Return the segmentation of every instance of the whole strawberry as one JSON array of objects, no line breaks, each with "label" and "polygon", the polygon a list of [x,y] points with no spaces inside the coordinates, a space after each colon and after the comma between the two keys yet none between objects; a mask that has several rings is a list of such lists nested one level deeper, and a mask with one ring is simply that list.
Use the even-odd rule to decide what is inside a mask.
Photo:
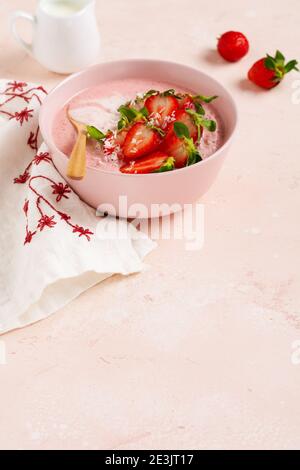
[{"label": "whole strawberry", "polygon": [[292,60],[285,64],[285,57],[281,52],[277,50],[275,57],[273,57],[267,54],[265,57],[257,61],[251,68],[248,73],[248,77],[250,81],[261,87],[265,89],[269,89],[273,88],[279,84],[283,79],[286,74],[293,70],[300,71],[297,67],[298,63],[296,60]]},{"label": "whole strawberry", "polygon": [[249,50],[249,43],[245,35],[239,32],[232,31],[228,31],[221,36],[218,41],[218,50],[221,56],[226,60],[231,62],[235,62],[239,60],[246,55]]}]

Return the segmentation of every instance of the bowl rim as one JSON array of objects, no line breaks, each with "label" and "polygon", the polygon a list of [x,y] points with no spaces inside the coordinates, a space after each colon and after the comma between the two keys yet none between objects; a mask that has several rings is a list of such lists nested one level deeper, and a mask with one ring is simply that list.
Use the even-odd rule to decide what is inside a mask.
[{"label": "bowl rim", "polygon": [[57,90],[80,76],[104,65],[133,63],[143,63],[141,62],[178,66],[185,68],[187,72],[189,71],[198,72],[210,79],[210,81],[224,89],[231,104],[235,118],[233,128],[226,142],[220,147],[210,156],[193,165],[188,166],[171,171],[156,173],[134,174],[128,174],[115,171],[106,170],[92,167],[87,164],[86,167],[90,172],[100,173],[110,175],[135,178],[171,177],[175,173],[191,171],[193,167],[202,165],[203,166],[209,161],[217,159],[230,145],[235,136],[238,125],[239,115],[236,102],[228,88],[221,83],[216,79],[207,73],[192,66],[178,62],[158,59],[129,58],[131,59],[112,60],[98,63],[73,74],[63,80],[53,88],[44,100],[41,107],[39,115],[39,125],[43,139],[49,148],[54,148],[56,152],[68,160],[68,156],[58,149],[53,139],[51,139],[48,133],[43,130],[44,115],[46,115],[47,102],[51,99],[51,95]]}]

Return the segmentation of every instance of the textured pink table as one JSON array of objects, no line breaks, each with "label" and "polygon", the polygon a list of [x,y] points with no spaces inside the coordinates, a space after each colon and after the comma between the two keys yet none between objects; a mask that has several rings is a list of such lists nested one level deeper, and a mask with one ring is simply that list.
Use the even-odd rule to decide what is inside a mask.
[{"label": "textured pink table", "polygon": [[[300,29],[300,0],[250,0],[228,0],[225,7],[219,7],[220,3],[201,0],[171,1],[110,0],[98,2],[98,15],[103,37],[103,53],[101,60],[128,57],[165,58],[186,63],[203,69],[220,79],[232,90],[240,105],[241,123],[237,141],[218,181],[203,200],[206,212],[206,238],[203,250],[196,252],[185,251],[183,242],[164,241],[148,259],[150,269],[139,275],[127,278],[115,277],[92,289],[48,320],[0,338],[7,351],[7,365],[0,365],[0,448],[70,449],[225,448],[300,448],[300,366],[292,363],[292,342],[300,340],[299,245],[300,174],[299,143],[300,104],[292,103],[293,87],[297,75],[290,76],[283,85],[270,93],[257,90],[243,79],[251,63],[266,52],[281,48],[290,58],[299,57]],[[15,45],[9,34],[7,22],[9,12],[16,8],[33,8],[34,1],[2,0],[0,7],[0,76],[41,82],[50,88],[62,78],[44,70]],[[223,62],[211,51],[219,34],[232,27],[248,34],[253,49],[241,63],[232,65]]]}]

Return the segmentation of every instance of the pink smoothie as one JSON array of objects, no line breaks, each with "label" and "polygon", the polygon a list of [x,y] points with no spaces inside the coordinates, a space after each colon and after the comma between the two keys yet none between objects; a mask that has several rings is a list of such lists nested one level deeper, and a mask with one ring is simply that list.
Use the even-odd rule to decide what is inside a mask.
[{"label": "pink smoothie", "polygon": [[[119,80],[108,82],[95,87],[84,90],[72,98],[57,115],[53,129],[53,135],[54,141],[58,149],[68,156],[70,155],[76,139],[76,132],[67,117],[67,108],[69,107],[70,114],[77,120],[86,124],[96,127],[105,133],[109,129],[113,131],[117,128],[117,124],[119,120],[119,114],[117,110],[119,106],[133,99],[138,95],[142,95],[146,92],[151,89],[162,91],[172,88],[181,93],[192,92],[189,90],[183,90],[173,84],[137,79],[127,79],[121,81]],[[104,149],[102,145],[89,139],[87,146],[87,163],[90,167],[114,171],[118,171],[121,163],[116,152],[110,152],[108,141]],[[202,158],[207,158],[213,154],[223,143],[224,137],[224,132],[222,120],[214,108],[212,104],[204,104],[207,119],[214,119],[217,123],[217,130],[214,132],[209,132],[204,129],[203,136],[199,145],[199,150]],[[201,94],[201,90],[193,90],[192,93]]]}]

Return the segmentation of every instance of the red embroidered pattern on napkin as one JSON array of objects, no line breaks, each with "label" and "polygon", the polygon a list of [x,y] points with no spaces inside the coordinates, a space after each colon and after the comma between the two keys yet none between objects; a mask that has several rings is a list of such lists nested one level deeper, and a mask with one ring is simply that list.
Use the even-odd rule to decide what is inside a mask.
[{"label": "red embroidered pattern on napkin", "polygon": [[[46,228],[54,228],[58,221],[62,221],[68,225],[79,237],[85,237],[89,242],[93,234],[90,230],[72,222],[71,216],[59,209],[43,194],[38,191],[34,183],[40,178],[47,182],[52,190],[52,194],[56,196],[55,201],[58,206],[65,199],[69,199],[69,195],[73,192],[66,182],[57,182],[43,174],[31,176],[31,170],[33,165],[38,166],[42,163],[53,165],[52,158],[48,152],[43,152],[37,153],[38,149],[38,144],[39,126],[34,129],[30,129],[26,145],[30,147],[35,153],[32,160],[25,169],[19,176],[14,178],[13,183],[25,185],[35,196],[35,205],[40,217],[35,227],[29,227],[29,220],[28,216],[30,208],[30,203],[26,198],[23,209],[26,219],[26,233],[24,245],[31,243],[32,239],[38,232],[42,232]],[[4,101],[0,102],[0,114],[8,118],[8,120],[15,120],[22,127],[24,123],[28,123],[34,117],[34,110],[29,106],[34,100],[38,101],[38,105],[42,105],[42,99],[47,93],[43,86],[31,87],[26,83],[22,82],[13,81],[7,83],[4,91],[0,92],[0,96],[4,97]],[[14,111],[9,110],[4,107],[14,100],[20,109],[20,100],[26,106],[22,109]],[[50,209],[53,214],[50,215],[45,212],[45,208]]]}]

